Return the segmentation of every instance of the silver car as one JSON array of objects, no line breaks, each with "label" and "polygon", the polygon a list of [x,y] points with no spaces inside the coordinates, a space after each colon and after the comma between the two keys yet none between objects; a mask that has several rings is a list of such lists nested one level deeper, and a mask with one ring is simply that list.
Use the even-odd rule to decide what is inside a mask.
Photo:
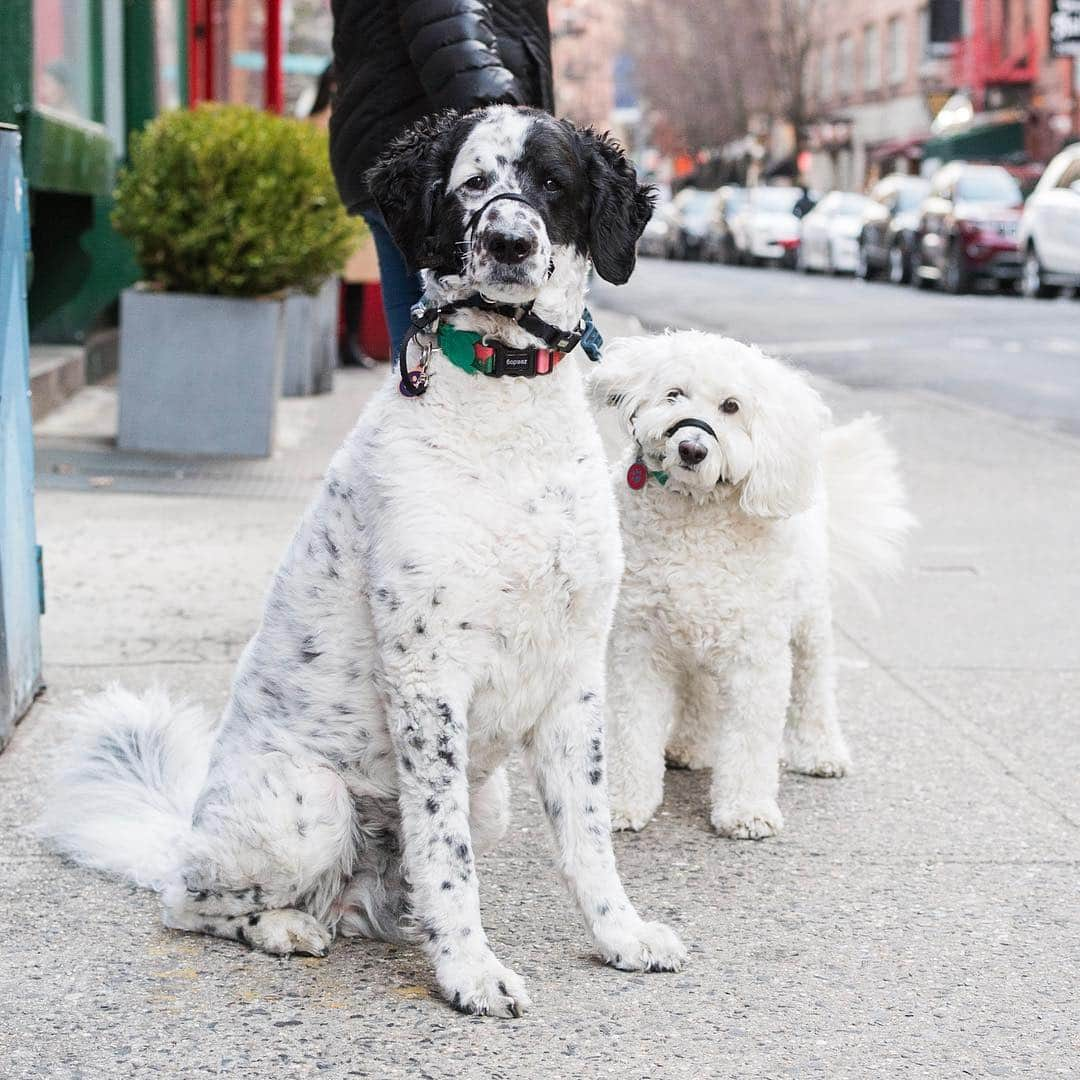
[{"label": "silver car", "polygon": [[1022,290],[1025,296],[1043,298],[1056,296],[1062,287],[1080,288],[1080,143],[1066,148],[1052,160],[1026,203],[1018,228],[1018,245],[1023,260],[1021,282]]}]

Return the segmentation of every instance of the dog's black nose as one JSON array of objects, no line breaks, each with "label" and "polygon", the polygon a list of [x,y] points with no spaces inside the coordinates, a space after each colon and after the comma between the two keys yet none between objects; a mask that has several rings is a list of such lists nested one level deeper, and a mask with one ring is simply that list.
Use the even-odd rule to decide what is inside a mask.
[{"label": "dog's black nose", "polygon": [[527,236],[505,232],[491,227],[483,235],[483,245],[495,260],[505,264],[520,264],[536,252],[538,246],[536,236]]},{"label": "dog's black nose", "polygon": [[695,440],[684,440],[679,443],[679,454],[681,459],[685,464],[692,465],[696,465],[703,461],[707,455],[708,451],[706,446]]}]

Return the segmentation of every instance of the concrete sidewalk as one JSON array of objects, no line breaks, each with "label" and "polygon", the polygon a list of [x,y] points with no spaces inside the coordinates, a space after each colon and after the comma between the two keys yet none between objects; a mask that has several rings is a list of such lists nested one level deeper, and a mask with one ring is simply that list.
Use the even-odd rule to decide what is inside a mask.
[{"label": "concrete sidewalk", "polygon": [[625,882],[644,913],[671,921],[690,947],[690,962],[681,975],[626,975],[598,965],[552,869],[539,807],[517,776],[514,821],[504,847],[480,860],[485,923],[498,954],[528,980],[535,1007],[516,1023],[460,1017],[434,997],[431,975],[419,953],[358,940],[338,943],[327,960],[277,960],[225,942],[165,931],[153,897],[68,864],[45,852],[29,833],[73,703],[113,679],[137,688],[159,681],[216,709],[223,703],[232,664],[254,627],[266,582],[332,450],[382,373],[344,372],[330,397],[283,404],[287,448],[269,462],[193,467],[116,456],[108,447],[109,390],[90,387],[47,420],[40,438],[39,532],[46,554],[49,613],[44,620],[47,691],[0,760],[0,1075],[7,1077],[519,1077],[1076,1077],[1080,1060],[1080,815],[1079,442],[933,396],[821,386],[840,421],[870,409],[886,416],[921,524],[903,580],[880,591],[882,617],[874,618],[844,596],[838,606],[842,715],[857,762],[856,774],[840,782],[785,776],[781,796],[787,827],[781,837],[758,844],[718,840],[708,829],[705,776],[671,772],[663,813],[646,831],[615,840]]}]

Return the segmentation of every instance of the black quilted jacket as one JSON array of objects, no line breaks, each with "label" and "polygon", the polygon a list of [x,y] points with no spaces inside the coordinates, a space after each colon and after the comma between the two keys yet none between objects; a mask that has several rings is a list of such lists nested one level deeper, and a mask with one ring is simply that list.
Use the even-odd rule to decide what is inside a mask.
[{"label": "black quilted jacket", "polygon": [[354,212],[371,207],[361,176],[395,135],[420,117],[448,106],[463,109],[498,102],[531,105],[552,111],[553,103],[547,0],[334,0],[334,58],[339,90],[330,122],[331,159],[341,196],[348,209]]}]

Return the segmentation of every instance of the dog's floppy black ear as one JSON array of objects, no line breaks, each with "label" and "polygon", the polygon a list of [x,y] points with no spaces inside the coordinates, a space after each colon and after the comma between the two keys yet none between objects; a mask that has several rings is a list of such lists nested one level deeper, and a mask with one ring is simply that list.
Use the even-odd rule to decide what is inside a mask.
[{"label": "dog's floppy black ear", "polygon": [[367,187],[395,242],[412,267],[418,268],[433,265],[437,258],[433,236],[434,209],[440,193],[450,133],[462,118],[456,110],[446,110],[421,119],[393,140],[376,162],[364,175]]},{"label": "dog's floppy black ear", "polygon": [[591,199],[588,233],[589,250],[597,273],[606,280],[617,285],[625,283],[633,272],[636,259],[636,244],[653,212],[656,194],[654,187],[639,184],[635,170],[619,144],[607,134],[600,135],[591,129],[577,129],[585,154]]}]

